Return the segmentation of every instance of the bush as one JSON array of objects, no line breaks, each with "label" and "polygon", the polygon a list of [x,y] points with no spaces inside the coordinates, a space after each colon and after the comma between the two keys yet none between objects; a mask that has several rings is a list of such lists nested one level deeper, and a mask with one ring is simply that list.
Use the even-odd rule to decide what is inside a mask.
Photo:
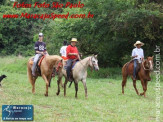
[{"label": "bush", "polygon": [[98,71],[93,71],[91,72],[90,68],[88,71],[88,77],[93,78],[120,78],[122,76],[121,73],[121,68],[117,67],[119,68],[100,68],[100,70]]}]

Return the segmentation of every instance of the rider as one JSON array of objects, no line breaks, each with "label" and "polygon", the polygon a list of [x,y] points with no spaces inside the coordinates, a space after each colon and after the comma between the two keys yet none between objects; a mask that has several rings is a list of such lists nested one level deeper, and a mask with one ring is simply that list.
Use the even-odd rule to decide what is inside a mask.
[{"label": "rider", "polygon": [[136,80],[136,72],[137,62],[141,63],[144,58],[144,52],[142,48],[140,47],[144,45],[145,44],[140,41],[136,41],[136,43],[135,42],[134,46],[137,47],[132,50],[132,57],[134,61],[134,73],[133,71],[134,80]]},{"label": "rider", "polygon": [[67,42],[68,41],[64,40],[63,45],[60,50],[60,54],[63,59],[66,60],[67,59],[66,54]]},{"label": "rider", "polygon": [[71,40],[71,44],[69,45],[68,46],[66,50],[67,54],[67,60],[68,58],[67,64],[67,68],[66,73],[67,71],[67,77],[69,81],[71,81],[70,76],[71,67],[73,62],[73,60],[80,60],[80,58],[78,50],[76,46],[77,42],[78,42],[76,38],[72,38]]},{"label": "rider", "polygon": [[35,55],[33,64],[32,69],[32,75],[35,76],[36,65],[40,56],[47,55],[48,55],[48,52],[46,50],[46,45],[43,41],[43,33],[39,33],[39,39],[35,44],[34,49],[35,47]]}]

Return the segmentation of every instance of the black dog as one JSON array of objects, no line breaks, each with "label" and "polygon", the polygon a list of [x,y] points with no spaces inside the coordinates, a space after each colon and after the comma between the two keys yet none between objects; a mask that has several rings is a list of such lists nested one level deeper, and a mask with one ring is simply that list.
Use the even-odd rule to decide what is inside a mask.
[{"label": "black dog", "polygon": [[1,85],[1,81],[8,76],[4,75],[1,75],[0,78],[0,87]]}]

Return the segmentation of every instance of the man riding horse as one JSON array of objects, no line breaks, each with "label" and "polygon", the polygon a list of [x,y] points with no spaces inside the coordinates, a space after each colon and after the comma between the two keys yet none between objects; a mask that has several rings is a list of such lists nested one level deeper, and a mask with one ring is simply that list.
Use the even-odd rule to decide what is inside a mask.
[{"label": "man riding horse", "polygon": [[32,68],[32,75],[35,76],[36,66],[38,61],[41,56],[49,54],[48,53],[46,50],[46,45],[44,41],[43,43],[43,33],[39,33],[39,39],[35,44],[34,49],[35,47],[35,55]]},{"label": "man riding horse", "polygon": [[72,38],[71,40],[71,44],[68,46],[66,50],[67,54],[67,60],[68,58],[67,63],[66,67],[67,65],[67,70],[66,70],[68,81],[72,81],[72,79],[70,79],[70,73],[73,61],[76,60],[80,60],[80,58],[78,50],[76,46],[77,42],[78,42],[76,38]]},{"label": "man riding horse", "polygon": [[[140,47],[144,45],[145,44],[139,41],[138,41],[133,45],[137,48],[134,48],[132,52],[132,56],[133,60],[130,61],[123,65],[122,70],[122,92],[124,95],[124,86],[126,86],[127,78],[129,76],[131,76],[133,81],[133,85],[138,96],[139,95],[144,95],[145,98],[146,96],[146,94],[148,81],[151,81],[150,73],[153,69],[153,55],[151,58],[150,56],[145,59],[144,58],[144,53],[142,48]],[[143,88],[143,92],[139,94],[138,90],[136,86],[136,80],[140,80]]]},{"label": "man riding horse", "polygon": [[141,63],[144,59],[144,52],[142,48],[140,47],[144,45],[145,44],[139,41],[136,41],[136,43],[135,42],[134,46],[137,47],[132,50],[132,57],[134,61],[134,66],[133,79],[136,80],[136,76],[137,72],[136,73],[137,63]]}]

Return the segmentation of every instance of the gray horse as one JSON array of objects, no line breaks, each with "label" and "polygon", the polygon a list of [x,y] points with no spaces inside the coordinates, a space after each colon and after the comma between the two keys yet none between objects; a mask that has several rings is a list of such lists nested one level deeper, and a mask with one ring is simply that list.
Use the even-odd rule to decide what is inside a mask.
[{"label": "gray horse", "polygon": [[[77,62],[74,67],[72,71],[74,80],[75,88],[76,93],[75,96],[77,99],[78,86],[78,82],[81,81],[82,81],[85,91],[85,96],[87,99],[87,88],[86,84],[87,72],[87,68],[90,66],[92,70],[93,70],[93,69],[98,71],[99,69],[97,57],[97,55],[93,55],[93,56],[86,57],[86,58],[82,60]],[[60,84],[63,76],[65,77],[64,90],[64,96],[66,96],[66,86],[68,81],[67,77],[66,70],[63,68],[58,74],[58,80],[57,82],[58,86],[58,90],[56,94],[59,95],[60,91]],[[63,66],[64,67],[65,63],[64,61]]]}]

